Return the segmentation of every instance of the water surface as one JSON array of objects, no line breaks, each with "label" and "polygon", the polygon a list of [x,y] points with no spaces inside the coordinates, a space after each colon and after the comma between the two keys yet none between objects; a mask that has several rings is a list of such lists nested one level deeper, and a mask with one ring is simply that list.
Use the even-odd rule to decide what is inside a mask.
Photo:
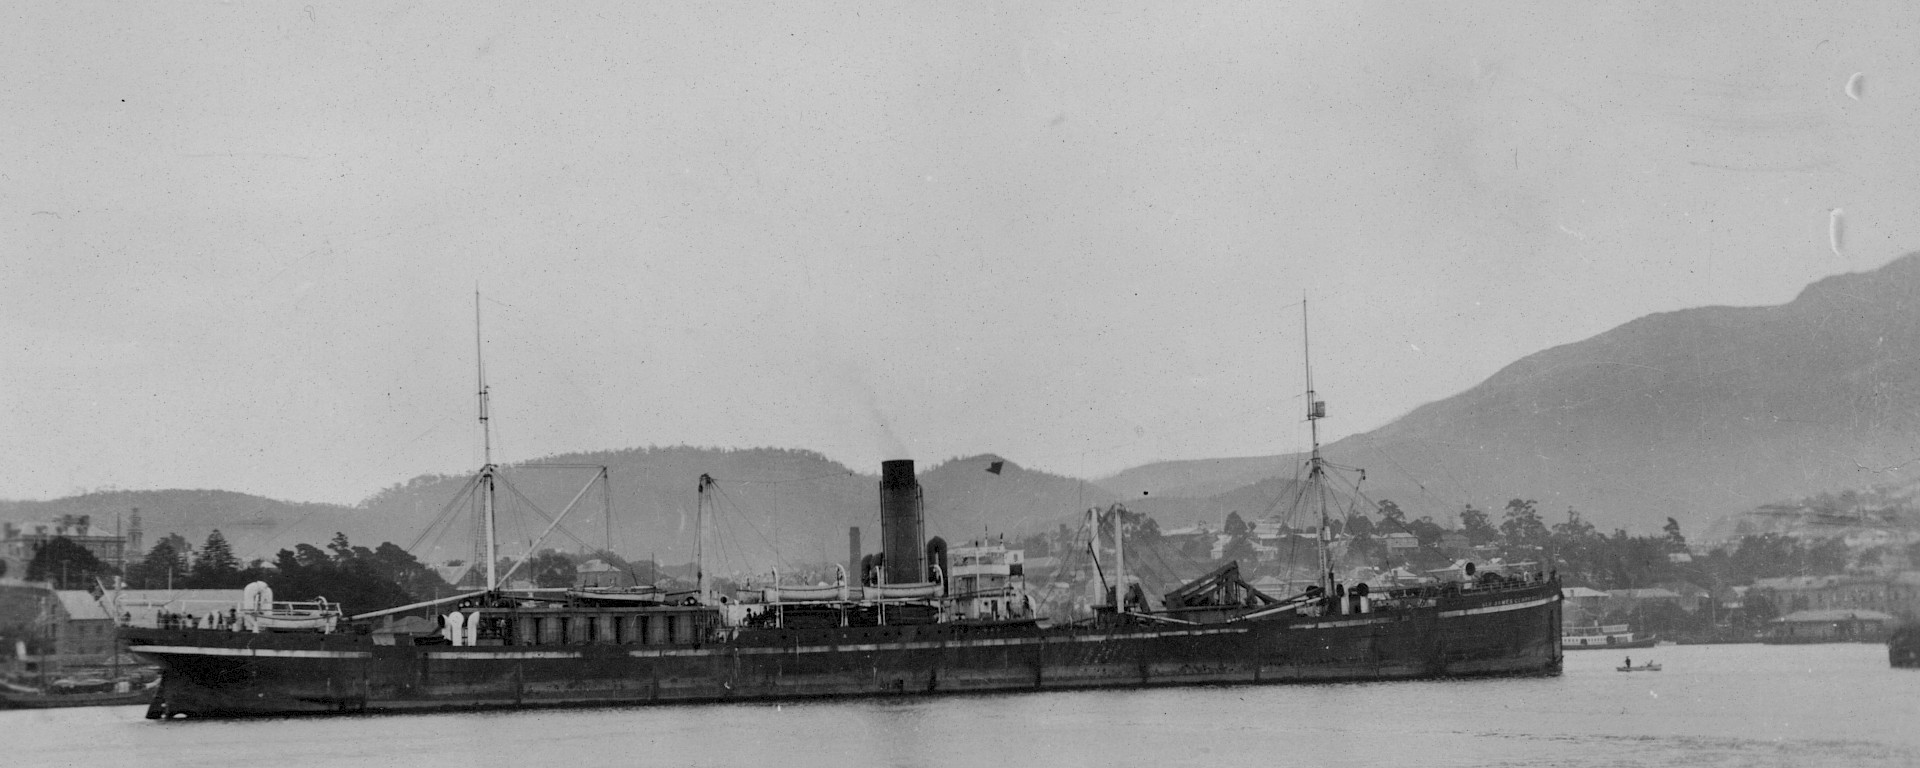
[{"label": "water surface", "polygon": [[143,707],[0,712],[0,764],[27,766],[549,766],[764,766],[838,768],[877,766],[1373,766],[1920,766],[1920,670],[1890,670],[1883,645],[1843,644],[1814,646],[1670,646],[1632,651],[1635,661],[1658,661],[1660,673],[1617,673],[1624,653],[1571,652],[1559,678],[1294,686],[1256,686],[872,699],[820,702],[222,721],[146,721]]}]

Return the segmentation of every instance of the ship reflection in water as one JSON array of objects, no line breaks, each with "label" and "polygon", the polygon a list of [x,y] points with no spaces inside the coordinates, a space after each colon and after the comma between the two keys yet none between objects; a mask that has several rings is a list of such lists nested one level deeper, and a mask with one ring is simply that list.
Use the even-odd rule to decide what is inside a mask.
[{"label": "ship reflection in water", "polygon": [[1884,646],[1869,644],[1783,646],[1745,645],[1664,646],[1640,652],[1666,668],[1659,676],[1616,674],[1614,654],[1569,654],[1563,676],[1294,686],[1225,686],[661,707],[628,707],[380,717],[189,720],[154,728],[140,706],[39,711],[0,711],[0,733],[9,734],[9,756],[22,765],[277,765],[296,755],[301,766],[496,765],[850,766],[996,766],[1010,763],[1055,766],[1177,766],[1203,760],[1212,765],[1622,766],[1713,765],[1899,766],[1920,764],[1920,736],[1910,726],[1912,692],[1920,675],[1887,667]]}]

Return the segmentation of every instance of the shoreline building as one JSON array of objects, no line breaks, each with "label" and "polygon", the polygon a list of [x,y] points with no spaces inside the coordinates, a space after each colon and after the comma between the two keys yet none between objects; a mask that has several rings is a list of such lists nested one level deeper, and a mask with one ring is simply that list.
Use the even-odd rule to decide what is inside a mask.
[{"label": "shoreline building", "polygon": [[65,538],[86,549],[102,562],[124,572],[130,552],[136,551],[141,534],[139,513],[135,508],[128,536],[95,524],[91,515],[63,515],[54,520],[17,523],[0,523],[0,560],[7,561],[6,575],[22,578],[38,550],[53,539]]},{"label": "shoreline building", "polygon": [[[30,659],[36,663],[47,662],[61,665],[103,663],[116,651],[115,622],[100,599],[85,590],[56,590],[44,583],[9,581],[0,584],[0,643],[4,644],[0,657]],[[27,651],[23,658],[18,651],[23,648]]]}]

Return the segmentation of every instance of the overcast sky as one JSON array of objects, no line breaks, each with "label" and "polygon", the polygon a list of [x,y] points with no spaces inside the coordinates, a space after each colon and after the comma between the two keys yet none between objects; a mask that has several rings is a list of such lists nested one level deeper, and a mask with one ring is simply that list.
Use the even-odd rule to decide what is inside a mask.
[{"label": "overcast sky", "polygon": [[713,5],[682,3],[10,3],[0,16],[0,498],[47,498],[101,488],[224,488],[292,500],[351,502],[419,473],[469,471],[481,458],[474,412],[474,290],[480,290],[500,460],[652,444],[805,447],[869,472],[884,458],[940,459],[991,451],[1045,471],[1091,477],[1152,460],[1278,453],[1303,448],[1300,306],[1309,296],[1315,371],[1333,437],[1379,427],[1420,404],[1455,394],[1527,354],[1585,338],[1645,314],[1699,306],[1781,304],[1820,276],[1871,269],[1919,246],[1920,12],[1902,3],[1427,3],[1263,2],[1241,4],[979,3]]}]

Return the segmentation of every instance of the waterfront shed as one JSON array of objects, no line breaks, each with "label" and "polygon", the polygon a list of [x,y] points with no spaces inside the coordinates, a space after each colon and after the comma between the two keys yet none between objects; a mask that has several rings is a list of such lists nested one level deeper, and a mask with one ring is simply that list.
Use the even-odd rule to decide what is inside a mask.
[{"label": "waterfront shed", "polygon": [[1894,617],[1882,612],[1864,609],[1815,609],[1795,612],[1774,620],[1767,630],[1765,641],[1776,643],[1806,643],[1855,641],[1880,642],[1887,637],[1894,623]]}]

